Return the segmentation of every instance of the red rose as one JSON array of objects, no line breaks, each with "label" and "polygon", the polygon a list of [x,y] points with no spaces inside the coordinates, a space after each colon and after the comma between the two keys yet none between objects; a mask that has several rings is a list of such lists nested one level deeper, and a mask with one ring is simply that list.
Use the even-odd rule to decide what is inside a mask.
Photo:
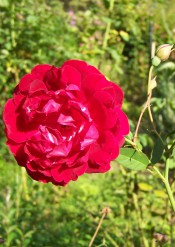
[{"label": "red rose", "polygon": [[110,169],[110,161],[115,159],[118,155],[120,146],[124,143],[124,136],[128,134],[129,130],[128,119],[121,109],[123,97],[123,93],[119,86],[107,80],[96,68],[78,60],[71,60],[66,62],[59,68],[48,65],[39,65],[33,68],[30,74],[25,75],[21,80],[15,89],[13,98],[8,100],[5,107],[3,116],[6,127],[7,144],[14,155],[19,165],[25,167],[29,175],[34,179],[45,183],[50,182],[56,185],[65,185],[71,180],[75,180],[81,175],[85,173],[105,172]]}]

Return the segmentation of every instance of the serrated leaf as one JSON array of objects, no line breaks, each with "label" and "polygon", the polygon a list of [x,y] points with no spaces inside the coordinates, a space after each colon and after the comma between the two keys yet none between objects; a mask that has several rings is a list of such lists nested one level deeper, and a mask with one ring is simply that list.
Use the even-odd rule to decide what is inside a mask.
[{"label": "serrated leaf", "polygon": [[160,161],[161,158],[164,151],[165,146],[164,145],[162,141],[163,140],[157,139],[157,141],[156,141],[152,151],[151,158],[151,163],[154,164],[155,164],[159,161]]},{"label": "serrated leaf", "polygon": [[148,158],[144,153],[136,151],[135,149],[129,148],[121,148],[120,150],[120,154],[117,159],[116,161],[121,165],[132,170],[142,170],[146,169],[148,165],[150,162]]}]

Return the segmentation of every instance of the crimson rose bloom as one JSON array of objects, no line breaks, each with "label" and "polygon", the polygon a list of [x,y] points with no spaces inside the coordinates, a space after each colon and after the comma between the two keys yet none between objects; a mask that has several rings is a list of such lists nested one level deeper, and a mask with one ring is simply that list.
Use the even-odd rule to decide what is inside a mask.
[{"label": "crimson rose bloom", "polygon": [[23,77],[15,89],[13,98],[8,100],[5,107],[3,117],[6,128],[7,144],[14,155],[19,165],[25,167],[29,175],[34,179],[45,183],[50,182],[56,185],[65,185],[71,180],[75,180],[81,175],[85,173],[101,173],[110,170],[110,161],[115,159],[119,153],[119,149],[124,142],[124,136],[128,134],[129,130],[128,119],[121,109],[123,97],[123,93],[120,87],[109,81],[94,67],[89,65],[83,61],[77,60],[68,60],[59,68],[45,64],[34,67],[31,72]]}]

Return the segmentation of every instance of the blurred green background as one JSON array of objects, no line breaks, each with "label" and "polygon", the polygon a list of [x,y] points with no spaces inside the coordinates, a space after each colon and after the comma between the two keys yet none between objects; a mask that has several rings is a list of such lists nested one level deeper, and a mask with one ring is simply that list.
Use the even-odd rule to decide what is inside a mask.
[{"label": "blurred green background", "polygon": [[[11,97],[15,86],[23,75],[30,72],[31,68],[37,64],[48,63],[59,67],[66,59],[82,59],[97,67],[111,80],[119,84],[125,92],[124,109],[130,119],[132,131],[135,127],[141,109],[146,99],[147,75],[150,64],[150,48],[153,41],[158,45],[175,42],[175,0],[141,0],[64,0],[0,0],[0,109],[1,115],[6,100]],[[152,236],[156,233],[161,233],[167,235],[169,239],[165,246],[175,246],[175,231],[174,227],[175,219],[171,211],[163,185],[147,172],[137,173],[126,170],[113,162],[111,171],[105,174],[85,175],[63,188],[54,186],[50,184],[45,185],[31,180],[22,168],[17,165],[5,144],[4,128],[2,118],[0,124],[0,237],[6,241],[1,246],[8,247],[18,246],[43,247],[86,247],[90,242],[101,216],[100,212],[106,206],[110,207],[111,211],[106,217],[98,234],[93,246],[124,247],[154,247],[159,245]],[[155,90],[152,101],[152,107],[156,124],[160,132],[165,134],[175,130],[175,54],[173,53],[169,61],[158,67],[158,86]],[[148,155],[155,142],[155,138],[146,115],[141,126],[141,143]],[[174,168],[172,164],[171,175],[172,183],[174,178]]]}]

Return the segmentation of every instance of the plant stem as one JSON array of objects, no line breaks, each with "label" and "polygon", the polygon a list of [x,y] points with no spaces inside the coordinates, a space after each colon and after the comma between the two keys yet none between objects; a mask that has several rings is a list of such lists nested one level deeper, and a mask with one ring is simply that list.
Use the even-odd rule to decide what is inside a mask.
[{"label": "plant stem", "polygon": [[169,159],[166,160],[165,171],[165,178],[168,182],[169,180]]},{"label": "plant stem", "polygon": [[165,178],[164,177],[157,167],[153,166],[152,169],[155,171],[158,176],[163,182],[164,184],[165,182]]},{"label": "plant stem", "polygon": [[88,247],[91,247],[97,235],[99,230],[106,215],[109,213],[110,209],[107,207],[102,210],[103,213],[98,225],[92,238],[90,242]]},{"label": "plant stem", "polygon": [[168,167],[169,165],[167,161],[166,165],[165,176],[165,178],[162,174],[159,170],[159,169],[154,166],[153,165],[153,169],[161,180],[162,180],[165,185],[168,195],[170,202],[175,213],[175,201],[172,190],[171,189],[168,179],[168,173],[169,167]]},{"label": "plant stem", "polygon": [[152,92],[151,83],[153,68],[155,67],[151,66],[149,70],[148,79],[147,97],[147,100],[140,114],[139,119],[137,123],[137,124],[133,140],[134,143],[136,143],[139,129],[143,115],[147,108],[148,108],[148,111],[151,123],[152,124],[155,131],[156,131],[156,130],[153,119],[150,106],[151,96],[152,98]]},{"label": "plant stem", "polygon": [[144,108],[143,108],[139,117],[139,120],[138,120],[135,132],[133,139],[133,142],[136,144],[138,133],[141,122],[143,116],[145,111],[146,111],[147,108],[150,103],[151,98],[152,94],[151,92],[148,96],[147,100],[144,106]]},{"label": "plant stem", "polygon": [[169,181],[166,180],[165,183],[164,182],[168,195],[169,199],[171,203],[172,207],[175,213],[175,202],[174,198],[173,193],[170,186]]},{"label": "plant stem", "polygon": [[134,142],[125,137],[125,141],[135,147],[136,145]]},{"label": "plant stem", "polygon": [[[148,107],[148,111],[150,120],[153,127],[154,132],[155,132],[160,139],[162,138],[160,136],[156,129],[156,126],[155,126],[153,117],[150,105],[150,103],[149,101]],[[152,90],[151,83],[153,68],[155,67],[151,66],[149,71],[148,82],[148,90],[147,92],[149,96],[150,92],[152,95]]]},{"label": "plant stem", "polygon": [[151,66],[149,70],[148,79],[148,83],[147,94],[149,95],[152,90],[151,86],[151,82],[153,69],[155,67]]}]

